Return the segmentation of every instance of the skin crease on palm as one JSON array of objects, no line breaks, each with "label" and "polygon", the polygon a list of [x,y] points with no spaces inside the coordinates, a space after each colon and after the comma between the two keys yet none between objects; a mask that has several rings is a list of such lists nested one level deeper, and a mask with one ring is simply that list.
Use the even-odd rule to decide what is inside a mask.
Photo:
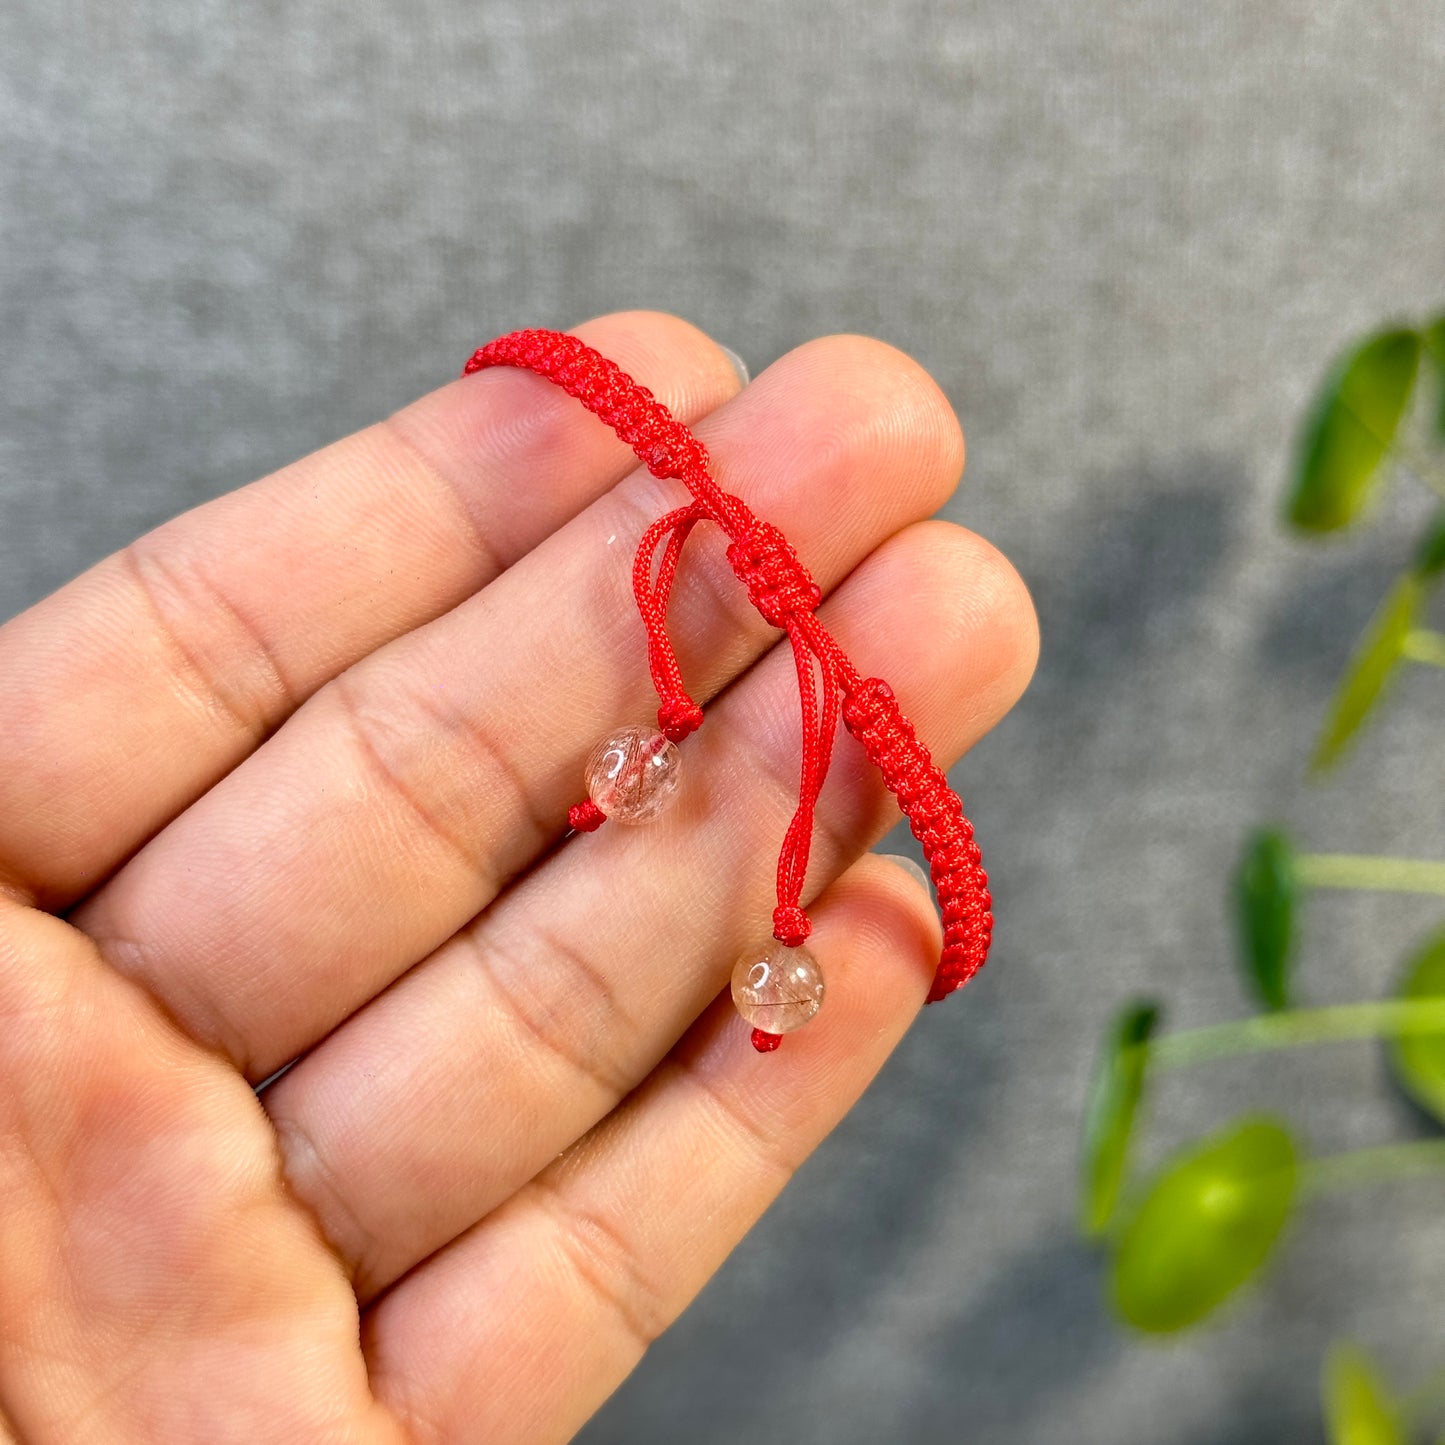
[{"label": "skin crease on palm", "polygon": [[[632,546],[677,496],[578,404],[537,377],[500,369],[450,383],[382,423],[158,528],[0,629],[0,1440],[43,1442],[542,1442],[568,1439],[619,1384],[864,1089],[920,1008],[941,944],[930,900],[906,871],[866,853],[899,814],[856,746],[844,737],[821,801],[808,898],[829,995],[818,1018],[774,1055],[757,1055],[723,991],[735,957],[769,928],[772,862],[795,800],[798,720],[791,656],[750,608],[707,527],[688,546],[670,625],[707,725],[686,743],[679,804],[650,825],[561,840],[584,758],[598,737],[655,709],[629,586]],[[949,765],[1004,715],[1026,686],[1038,649],[1033,609],[1017,573],[986,541],[930,518],[960,481],[963,440],[948,402],[919,366],[881,342],[833,336],[789,352],[744,389],[722,349],[676,317],[630,312],[576,328],[699,430],[721,481],[789,535],[826,592],[822,616],[861,669],[886,675],[940,764]],[[300,1059],[259,1097],[255,1084]]]}]

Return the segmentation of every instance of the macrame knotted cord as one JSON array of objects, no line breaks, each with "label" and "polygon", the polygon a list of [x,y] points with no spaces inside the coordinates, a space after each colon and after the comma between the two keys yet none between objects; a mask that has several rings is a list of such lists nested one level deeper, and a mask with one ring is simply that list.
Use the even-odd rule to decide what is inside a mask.
[{"label": "macrame knotted cord", "polygon": [[[647,635],[649,669],[659,697],[658,728],[676,743],[701,726],[703,711],[688,694],[664,622],[684,543],[699,521],[714,521],[728,537],[727,559],[764,620],[786,632],[793,649],[800,691],[802,749],[799,803],[780,848],[773,936],[794,947],[808,936],[811,926],[801,904],[818,798],[829,766],[839,716],[895,795],[929,863],[943,923],[945,943],[928,999],[933,1003],[967,982],[986,960],[992,932],[991,899],[978,845],[959,800],[881,678],[863,678],[815,614],[822,594],[786,537],[713,481],[706,448],[651,392],[579,339],[564,333],[530,328],[501,337],[478,349],[464,367],[463,376],[500,364],[531,370],[560,386],[612,428],[657,478],[681,480],[694,500],[664,515],[643,534],[633,567],[633,590]],[[589,832],[606,820],[590,799],[569,810],[571,826]],[[753,1044],[763,1052],[778,1047],[779,1036],[754,1029]]]}]

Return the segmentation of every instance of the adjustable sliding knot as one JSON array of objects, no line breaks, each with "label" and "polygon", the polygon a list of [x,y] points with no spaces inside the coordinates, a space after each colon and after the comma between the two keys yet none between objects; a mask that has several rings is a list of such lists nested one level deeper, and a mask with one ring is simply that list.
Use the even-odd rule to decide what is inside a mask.
[{"label": "adjustable sliding knot", "polygon": [[811,922],[803,909],[796,905],[781,905],[774,909],[773,918],[774,923],[773,936],[780,942],[791,947],[799,947],[811,934]]},{"label": "adjustable sliding knot", "polygon": [[726,555],[734,571],[747,589],[750,600],[770,625],[784,629],[795,614],[814,611],[821,602],[821,592],[791,544],[777,528],[765,522],[756,523],[727,548]]},{"label": "adjustable sliding knot", "polygon": [[704,715],[700,706],[687,696],[671,696],[664,701],[658,711],[658,725],[664,735],[674,742],[681,742],[702,725]]}]

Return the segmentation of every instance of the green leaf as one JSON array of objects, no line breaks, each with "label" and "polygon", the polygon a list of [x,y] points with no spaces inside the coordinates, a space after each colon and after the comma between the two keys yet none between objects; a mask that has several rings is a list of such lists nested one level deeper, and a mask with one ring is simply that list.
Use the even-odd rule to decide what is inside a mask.
[{"label": "green leaf", "polygon": [[1297,1191],[1298,1161],[1294,1142],[1284,1123],[1269,1117],[1247,1118],[1182,1152],[1159,1174],[1119,1238],[1111,1272],[1114,1307],[1127,1322],[1143,1332],[1162,1333],[1182,1330],[1208,1316],[1256,1274],[1268,1259],[1291,1212]]},{"label": "green leaf", "polygon": [[1383,460],[1392,443],[1409,400],[1419,365],[1421,338],[1418,332],[1400,327],[1375,334],[1336,364],[1315,400],[1301,434],[1287,514],[1290,522],[1303,531],[1324,532],[1341,528],[1356,520],[1370,499]]},{"label": "green leaf", "polygon": [[1298,889],[1294,847],[1284,833],[1273,829],[1259,829],[1249,836],[1236,871],[1234,885],[1240,966],[1248,989],[1267,1010],[1280,1011],[1290,1006],[1290,964],[1293,952],[1293,922]]},{"label": "green leaf", "polygon": [[1329,1352],[1323,1372],[1321,1390],[1329,1445],[1408,1445],[1398,1413],[1372,1361],[1361,1349],[1349,1344],[1338,1344]]},{"label": "green leaf", "polygon": [[1311,767],[1319,772],[1332,766],[1350,743],[1381,696],[1401,660],[1408,635],[1416,624],[1427,586],[1414,569],[1399,579],[1372,618],[1338,687],[1312,758]]},{"label": "green leaf", "polygon": [[[1399,1084],[1420,1107],[1441,1123],[1445,1123],[1445,1033],[1400,1035],[1389,1044],[1390,1064]],[[1431,938],[1407,965],[1396,996],[1405,1001],[1437,999],[1445,995],[1445,929]]]},{"label": "green leaf", "polygon": [[1144,1086],[1149,1056],[1148,1042],[1157,1025],[1160,1009],[1150,1001],[1133,1001],[1122,1009],[1111,1022],[1100,1049],[1085,1110],[1082,1133],[1079,1207],[1080,1229],[1087,1237],[1102,1235],[1113,1218],[1126,1174],[1132,1131]]},{"label": "green leaf", "polygon": [[1435,420],[1435,431],[1441,438],[1445,440],[1445,313],[1426,326],[1423,337],[1427,355],[1433,360],[1437,385],[1437,408]]}]

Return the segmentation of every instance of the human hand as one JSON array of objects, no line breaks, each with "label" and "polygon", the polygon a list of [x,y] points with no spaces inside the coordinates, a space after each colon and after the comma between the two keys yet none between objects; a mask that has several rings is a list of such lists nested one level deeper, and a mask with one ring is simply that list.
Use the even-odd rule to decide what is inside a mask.
[{"label": "human hand", "polygon": [[[752,609],[705,528],[688,550],[669,629],[708,724],[686,743],[681,801],[652,825],[560,840],[586,751],[611,727],[648,718],[650,683],[630,591],[632,545],[679,491],[651,477],[597,419],[539,377],[498,369],[446,386],[383,423],[158,528],[0,630],[0,1438],[41,1442],[450,1442],[566,1439],[609,1395],[858,1096],[919,1008],[938,956],[937,918],[905,871],[862,854],[898,814],[866,760],[844,739],[819,808],[811,946],[829,979],[824,1013],[776,1054],[757,1055],[722,989],[737,953],[768,931],[775,852],[794,804],[798,722],[792,656]],[[926,522],[959,480],[963,442],[945,398],[915,364],[876,341],[834,337],[792,351],[742,392],[721,350],[676,318],[628,313],[576,329],[699,430],[724,484],[785,530],[828,595],[820,614],[863,669],[882,672],[945,767],[1003,715],[1025,687],[1037,653],[1025,587],[995,549],[959,527]],[[259,1099],[254,1085],[301,1056]]]}]

